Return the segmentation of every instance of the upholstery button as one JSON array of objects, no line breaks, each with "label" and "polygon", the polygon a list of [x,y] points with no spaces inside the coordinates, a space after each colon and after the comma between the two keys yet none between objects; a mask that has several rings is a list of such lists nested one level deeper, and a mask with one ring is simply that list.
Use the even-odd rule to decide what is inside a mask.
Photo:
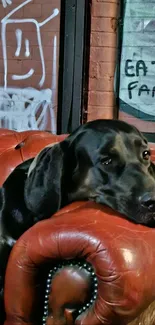
[{"label": "upholstery button", "polygon": [[25,142],[23,141],[21,142],[15,146],[15,150],[21,149],[25,144]]}]

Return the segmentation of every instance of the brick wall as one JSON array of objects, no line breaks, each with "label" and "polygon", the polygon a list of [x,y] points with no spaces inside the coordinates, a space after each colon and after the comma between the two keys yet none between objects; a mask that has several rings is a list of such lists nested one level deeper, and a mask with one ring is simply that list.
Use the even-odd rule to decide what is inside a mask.
[{"label": "brick wall", "polygon": [[[2,33],[4,42],[0,41],[0,87],[6,87],[2,95],[0,92],[0,127],[16,128],[20,131],[24,129],[33,128],[48,129],[54,131],[52,125],[56,124],[57,104],[57,86],[59,62],[59,40],[60,18],[60,0],[34,0],[21,7],[22,0],[13,0],[12,3],[4,5],[0,0],[0,20],[11,14],[6,21],[7,23],[4,31],[1,23],[0,30]],[[19,96],[19,90],[28,87],[32,87],[35,93],[30,96],[32,97],[37,96],[36,102],[40,104],[39,110],[32,102],[31,113],[35,115],[35,119],[39,122],[38,118],[44,109],[44,121],[43,117],[38,124],[32,123],[33,116],[27,116],[26,111],[22,110],[23,105],[27,106],[27,103],[23,103]],[[45,90],[48,90],[48,107],[44,105]],[[43,82],[40,83],[43,73],[43,61],[45,65],[45,76]],[[26,41],[29,46],[29,54],[26,55]],[[50,19],[55,9],[58,13]],[[34,71],[32,75],[24,76],[30,71]],[[6,48],[6,60],[4,56],[4,48]],[[8,117],[7,110],[10,110],[10,117]],[[12,96],[12,88],[16,90]],[[23,121],[27,118],[27,124]],[[13,114],[16,110],[17,116]],[[11,121],[11,114],[14,115]],[[12,18],[12,22],[8,20]],[[19,118],[19,123],[16,122]]]},{"label": "brick wall", "polygon": [[89,81],[88,104],[88,110],[87,114],[88,120],[92,120],[98,118],[112,118],[115,106],[114,93],[113,94],[114,80],[114,74],[116,62],[117,46],[117,35],[119,0],[92,0],[91,17],[91,28],[90,51],[90,60]]},{"label": "brick wall", "polygon": [[[37,90],[52,89],[52,106],[55,110],[55,118],[56,120],[57,97],[57,82],[51,87],[53,74],[53,45],[54,35],[57,35],[57,61],[55,74],[57,81],[58,71],[59,41],[59,29],[60,15],[59,15],[41,27],[41,31],[42,43],[45,61],[45,69],[46,77],[43,85],[39,88],[39,82],[42,71],[41,67],[40,54],[38,50],[38,42],[35,23],[31,22],[27,23],[19,23],[7,24],[6,33],[7,61],[7,87],[13,87],[17,90],[21,88],[32,87]],[[113,117],[114,105],[114,96],[113,92],[114,80],[114,74],[116,62],[117,36],[117,22],[118,4],[119,0],[92,0],[91,13],[91,28],[90,51],[89,91],[88,96],[88,120],[99,118],[109,118]],[[16,19],[36,19],[37,22],[41,22],[47,19],[56,7],[60,10],[60,0],[33,0],[33,3],[30,3],[16,11],[11,18]],[[14,10],[23,1],[19,0],[15,0],[4,9],[0,0],[0,19],[4,18],[9,12]],[[0,44],[0,87],[4,87],[4,64],[2,46],[2,41]],[[19,57],[15,55],[17,48],[17,40],[16,33],[17,29],[22,31],[22,45]],[[12,79],[12,75],[18,75],[25,74],[33,67],[34,73],[31,78],[23,79]],[[25,47],[23,47],[25,39],[29,40],[30,50],[30,54],[27,58],[25,55]],[[46,119],[46,124],[43,128],[52,129],[49,112]],[[2,121],[0,118],[0,127],[6,126],[10,128],[10,124],[6,124],[6,117]],[[0,114],[3,109],[3,100],[1,96],[0,101]],[[10,110],[13,101],[11,95],[8,104]],[[15,93],[14,99],[17,97]]]}]

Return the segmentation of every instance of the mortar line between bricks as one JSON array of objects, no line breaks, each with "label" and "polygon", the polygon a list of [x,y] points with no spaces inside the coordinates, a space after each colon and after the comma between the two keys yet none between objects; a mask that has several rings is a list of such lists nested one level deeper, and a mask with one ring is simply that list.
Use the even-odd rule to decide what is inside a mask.
[{"label": "mortar line between bricks", "polygon": [[99,30],[91,30],[92,33],[96,33],[109,34],[116,34],[116,32],[103,31]]},{"label": "mortar line between bricks", "polygon": [[92,46],[91,44],[91,47],[96,48],[104,48],[102,49],[107,48],[116,48],[116,46],[103,46],[105,47],[101,46]]}]

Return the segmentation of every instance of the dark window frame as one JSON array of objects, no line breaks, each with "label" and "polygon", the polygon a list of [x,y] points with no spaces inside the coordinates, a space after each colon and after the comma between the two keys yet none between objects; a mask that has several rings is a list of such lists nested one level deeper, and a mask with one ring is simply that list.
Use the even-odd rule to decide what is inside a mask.
[{"label": "dark window frame", "polygon": [[89,58],[90,26],[90,1],[86,0],[61,0],[61,14],[60,37],[60,51],[59,72],[58,95],[58,104],[57,127],[57,133],[59,134],[72,132],[81,124],[86,120],[87,93],[88,85]]}]

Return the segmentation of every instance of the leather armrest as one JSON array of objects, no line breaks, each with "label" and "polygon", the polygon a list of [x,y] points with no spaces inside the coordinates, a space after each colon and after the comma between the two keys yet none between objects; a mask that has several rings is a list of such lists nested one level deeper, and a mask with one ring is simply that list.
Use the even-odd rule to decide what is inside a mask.
[{"label": "leather armrest", "polygon": [[[37,298],[38,292],[37,273],[43,264],[60,260],[80,259],[83,258],[93,266],[97,277],[98,285],[97,297],[93,305],[90,307],[75,320],[76,325],[125,324],[132,320],[154,300],[155,296],[155,229],[151,229],[140,225],[136,225],[120,217],[121,216],[110,209],[90,202],[79,202],[66,207],[57,213],[55,216],[48,220],[40,222],[27,231],[17,242],[12,251],[10,256],[6,273],[5,290],[5,298],[6,318],[5,325],[34,325],[37,311]],[[68,324],[63,313],[59,319],[49,321],[48,324],[64,325]]]}]

